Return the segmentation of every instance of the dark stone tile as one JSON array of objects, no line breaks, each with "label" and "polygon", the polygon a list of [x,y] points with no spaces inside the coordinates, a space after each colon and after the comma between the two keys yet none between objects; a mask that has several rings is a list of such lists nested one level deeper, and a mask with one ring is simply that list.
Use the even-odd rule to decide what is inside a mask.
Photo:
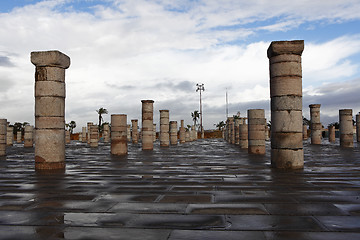
[{"label": "dark stone tile", "polygon": [[331,215],[344,215],[344,212],[332,204],[328,203],[284,203],[278,204],[266,203],[264,205],[269,214],[273,215],[306,216],[318,215],[319,216],[326,215],[324,216]]},{"label": "dark stone tile", "polygon": [[360,216],[360,204],[333,204],[342,211],[343,211],[345,215],[355,215]]},{"label": "dark stone tile", "polygon": [[187,204],[183,204],[163,203],[118,203],[111,208],[106,212],[113,212],[134,213],[177,213],[184,214],[187,206]]},{"label": "dark stone tile", "polygon": [[114,226],[121,227],[126,225],[126,224],[130,219],[134,218],[134,215],[123,213],[64,213],[64,224],[70,226],[87,226],[85,227],[92,226],[97,227]]},{"label": "dark stone tile", "polygon": [[331,231],[345,231],[356,232],[360,232],[360,216],[317,216],[316,218],[328,229]]},{"label": "dark stone tile", "polygon": [[216,195],[215,198],[215,203],[295,203],[296,201],[293,197],[289,196],[280,196],[270,195],[272,196],[266,195],[261,196],[245,195],[238,195],[234,194],[232,195]]},{"label": "dark stone tile", "polygon": [[211,203],[212,201],[212,195],[166,195],[158,202],[165,203]]},{"label": "dark stone tile", "polygon": [[35,239],[50,239],[63,238],[62,229],[60,228],[51,227],[37,226],[0,226],[0,239],[8,240],[11,239],[24,239],[28,240]]},{"label": "dark stone tile", "polygon": [[331,240],[350,239],[360,239],[360,233],[356,233],[336,232],[288,232],[284,231],[280,232],[275,231],[273,232],[266,232],[264,233],[266,237],[267,240],[302,240],[306,239],[307,240]]},{"label": "dark stone tile", "polygon": [[265,240],[265,235],[261,232],[239,231],[212,231],[192,230],[173,230],[170,235],[169,240],[198,240],[202,239],[211,240],[217,240],[221,239],[228,240]]},{"label": "dark stone tile", "polygon": [[218,214],[245,215],[267,215],[268,213],[262,204],[189,204],[187,209],[186,210],[187,213],[192,214]]}]

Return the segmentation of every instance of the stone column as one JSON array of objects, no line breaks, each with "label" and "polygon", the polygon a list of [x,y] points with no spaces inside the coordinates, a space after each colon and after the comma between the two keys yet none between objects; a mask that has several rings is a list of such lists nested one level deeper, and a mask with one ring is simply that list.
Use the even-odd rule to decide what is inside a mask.
[{"label": "stone column", "polygon": [[104,124],[103,132],[104,142],[105,143],[109,143],[110,141],[110,129],[109,124]]},{"label": "stone column", "polygon": [[269,135],[270,131],[270,130],[268,126],[266,124],[265,126],[265,141],[269,141],[270,139],[270,133]]},{"label": "stone column", "polygon": [[66,144],[70,144],[71,141],[70,136],[70,132],[71,131],[67,130],[65,132],[65,140]]},{"label": "stone column", "polygon": [[184,120],[181,120],[181,125],[179,131],[179,137],[180,143],[185,143],[186,139],[185,141],[185,136],[186,132],[185,134]]},{"label": "stone column", "polygon": [[335,142],[335,127],[334,125],[330,125],[328,126],[329,142]]},{"label": "stone column", "polygon": [[190,137],[190,141],[195,141],[196,138],[195,135],[196,134],[195,125],[193,125],[191,126]]},{"label": "stone column", "polygon": [[304,124],[303,127],[303,140],[307,140],[308,138],[307,129],[307,125]]},{"label": "stone column", "polygon": [[286,169],[294,169],[303,168],[304,163],[303,142],[303,129],[302,106],[302,78],[301,57],[304,47],[304,41],[298,40],[296,41],[280,41],[272,42],[268,49],[267,53],[270,65],[270,86],[271,108],[271,160],[272,167]]},{"label": "stone column", "polygon": [[320,108],[321,104],[311,104],[310,106],[309,104],[310,110],[310,121],[311,139],[311,144],[317,145],[321,144],[322,134],[322,125],[320,121]]},{"label": "stone column", "polygon": [[7,130],[7,146],[13,146],[13,127],[9,127],[8,125]]},{"label": "stone column", "polygon": [[132,121],[131,119],[132,125],[132,143],[137,144],[138,142],[138,121],[137,119],[133,119]]},{"label": "stone column", "polygon": [[248,112],[248,152],[254,154],[265,154],[265,123],[266,125],[265,118],[265,114],[264,109],[249,109]]},{"label": "stone column", "polygon": [[177,121],[170,121],[170,144],[173,145],[177,145],[178,140],[177,131]]},{"label": "stone column", "polygon": [[31,62],[36,66],[35,81],[35,169],[40,170],[61,169],[65,169],[65,71],[70,65],[70,58],[64,54],[58,51],[48,51],[44,52],[31,52]]},{"label": "stone column", "polygon": [[91,125],[90,128],[90,146],[91,148],[95,148],[98,147],[98,142],[99,138],[98,127],[97,125]]},{"label": "stone column", "polygon": [[24,147],[29,147],[29,148],[33,147],[33,126],[27,125],[25,126],[24,137]]},{"label": "stone column", "polygon": [[83,134],[79,133],[78,138],[79,142],[82,142],[82,135]]},{"label": "stone column", "polygon": [[353,146],[353,128],[352,109],[343,109],[339,110],[339,115],[340,135],[340,145],[341,147],[352,148]]},{"label": "stone column", "polygon": [[7,119],[0,119],[0,156],[6,156],[6,150],[7,132]]},{"label": "stone column", "polygon": [[87,125],[87,142],[89,146],[90,144],[90,129],[93,124],[92,122],[88,122]]},{"label": "stone column", "polygon": [[21,130],[17,132],[17,143],[22,143],[22,134]]},{"label": "stone column", "polygon": [[112,115],[111,116],[111,154],[116,155],[125,155],[128,153],[127,136],[127,115],[123,114],[114,114]]},{"label": "stone column", "polygon": [[153,124],[153,142],[157,141],[156,140],[156,124]]},{"label": "stone column", "polygon": [[185,142],[191,142],[191,137],[190,130],[187,130],[185,133]]},{"label": "stone column", "polygon": [[169,146],[169,110],[160,110],[160,146],[165,147]]},{"label": "stone column", "polygon": [[356,116],[356,134],[357,142],[360,143],[360,111]]},{"label": "stone column", "polygon": [[239,126],[239,144],[240,148],[245,149],[249,148],[248,147],[248,125],[246,123],[246,118],[241,118],[241,120]]},{"label": "stone column", "polygon": [[131,142],[131,124],[127,124],[127,141],[130,142]]},{"label": "stone column", "polygon": [[238,145],[239,145],[239,128],[240,122],[241,120],[237,118],[236,117],[234,124],[235,141],[235,144]]},{"label": "stone column", "polygon": [[86,127],[82,127],[82,134],[81,132],[82,136],[82,143],[86,143],[87,142],[86,135]]},{"label": "stone column", "polygon": [[142,149],[145,150],[153,150],[153,105],[154,101],[152,100],[142,100]]}]

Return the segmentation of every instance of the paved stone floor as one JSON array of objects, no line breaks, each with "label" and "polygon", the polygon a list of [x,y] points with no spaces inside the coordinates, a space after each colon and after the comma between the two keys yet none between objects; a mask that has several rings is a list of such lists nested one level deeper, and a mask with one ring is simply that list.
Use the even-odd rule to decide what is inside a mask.
[{"label": "paved stone floor", "polygon": [[162,149],[156,141],[154,151],[142,151],[140,145],[129,145],[129,155],[125,157],[114,157],[110,155],[110,145],[100,144],[98,149],[91,149],[85,145],[75,141],[67,146],[67,165],[65,173],[48,175],[34,173],[34,149],[24,149],[22,144],[16,144],[8,149],[8,156],[0,159],[0,239],[109,239],[144,240],[149,239],[164,240],[184,239],[188,240],[211,239],[231,240],[236,239],[328,239],[360,239],[360,146],[356,144],[354,149],[342,149],[337,144],[329,144],[325,139],[322,146],[312,146],[305,142],[305,170],[287,172],[270,169],[270,147],[268,142],[266,156],[248,155],[247,151],[231,145],[220,139],[208,139]]}]

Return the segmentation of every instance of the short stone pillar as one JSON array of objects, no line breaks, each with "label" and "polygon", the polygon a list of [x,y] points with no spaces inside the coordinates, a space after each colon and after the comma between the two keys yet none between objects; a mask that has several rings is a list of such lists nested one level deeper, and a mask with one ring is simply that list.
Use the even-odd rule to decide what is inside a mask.
[{"label": "short stone pillar", "polygon": [[131,142],[131,124],[127,124],[127,141],[130,142]]},{"label": "short stone pillar", "polygon": [[184,125],[184,120],[181,120],[181,123],[179,131],[179,139],[180,143],[184,143],[186,142],[185,137],[186,131]]},{"label": "short stone pillar", "polygon": [[329,125],[328,128],[329,142],[335,142],[335,126],[333,125]]},{"label": "short stone pillar", "polygon": [[7,129],[7,138],[6,142],[7,146],[13,146],[13,137],[14,139],[13,134],[13,127],[8,126]]},{"label": "short stone pillar", "polygon": [[169,129],[170,131],[169,124],[169,110],[160,110],[160,146],[164,147],[168,147],[169,145]]},{"label": "short stone pillar", "polygon": [[303,168],[304,163],[303,142],[302,94],[302,76],[301,57],[304,47],[304,41],[300,40],[294,41],[280,41],[272,42],[268,49],[267,53],[270,65],[270,86],[271,108],[271,160],[272,167],[286,169],[294,169]]},{"label": "short stone pillar", "polygon": [[70,65],[70,58],[64,54],[58,51],[48,51],[44,52],[31,52],[31,62],[36,66],[35,81],[35,170],[48,170],[65,169],[65,71]]},{"label": "short stone pillar", "polygon": [[359,142],[360,144],[360,111],[356,116],[356,135],[357,137],[356,136],[357,142]]},{"label": "short stone pillar", "polygon": [[82,127],[82,134],[81,132],[82,137],[81,141],[82,143],[86,143],[87,142],[86,133],[86,127]]},{"label": "short stone pillar", "polygon": [[239,126],[239,147],[242,149],[247,149],[248,147],[248,125],[246,123],[246,118],[241,118],[240,121],[241,119]]},{"label": "short stone pillar", "polygon": [[70,136],[70,132],[71,131],[67,130],[65,132],[65,140],[66,144],[70,144],[71,140]]},{"label": "short stone pillar", "polygon": [[92,122],[87,122],[87,142],[89,146],[90,144],[90,129],[93,124]]},{"label": "short stone pillar", "polygon": [[7,132],[7,119],[0,119],[0,156],[6,156],[6,150]]},{"label": "short stone pillar", "polygon": [[127,115],[123,114],[114,114],[112,115],[111,116],[111,154],[116,155],[125,155],[128,153],[127,136]]},{"label": "short stone pillar", "polygon": [[310,106],[309,104],[310,110],[310,121],[311,139],[311,144],[316,145],[317,145],[321,144],[322,134],[322,125],[320,121],[320,110],[321,104],[311,104]]},{"label": "short stone pillar", "polygon": [[133,119],[131,120],[132,126],[131,136],[132,138],[132,143],[137,144],[138,142],[138,121],[137,119]]},{"label": "short stone pillar", "polygon": [[33,130],[34,130],[33,126],[27,125],[25,126],[24,135],[24,147],[29,148],[33,147]]},{"label": "short stone pillar", "polygon": [[340,135],[340,145],[341,147],[352,148],[353,146],[353,128],[352,109],[343,109],[339,110],[339,115]]},{"label": "short stone pillar", "polygon": [[185,142],[191,142],[191,135],[190,130],[186,130],[185,135]]},{"label": "short stone pillar", "polygon": [[91,125],[90,128],[90,146],[91,148],[95,148],[98,147],[98,142],[99,138],[98,127],[97,125]]},{"label": "short stone pillar", "polygon": [[197,134],[195,129],[195,125],[193,125],[191,126],[190,137],[190,141],[195,141],[197,139],[196,136]]},{"label": "short stone pillar", "polygon": [[110,129],[109,124],[104,124],[103,127],[103,135],[104,143],[109,143],[110,141]]},{"label": "short stone pillar", "polygon": [[170,121],[170,144],[173,145],[177,145],[178,140],[177,129],[177,121]]},{"label": "short stone pillar", "polygon": [[237,118],[235,119],[234,120],[234,126],[235,140],[235,144],[238,145],[239,145],[239,129],[240,121],[242,121],[238,118]]},{"label": "short stone pillar", "polygon": [[142,100],[142,149],[145,150],[153,150],[153,105],[154,101],[152,100]]},{"label": "short stone pillar", "polygon": [[17,132],[17,143],[22,143],[22,134],[21,130]]},{"label": "short stone pillar", "polygon": [[248,153],[255,154],[265,154],[265,126],[266,122],[265,117],[265,113],[264,109],[249,109],[248,112]]},{"label": "short stone pillar", "polygon": [[308,138],[307,129],[307,125],[304,124],[303,127],[303,140],[307,140]]}]

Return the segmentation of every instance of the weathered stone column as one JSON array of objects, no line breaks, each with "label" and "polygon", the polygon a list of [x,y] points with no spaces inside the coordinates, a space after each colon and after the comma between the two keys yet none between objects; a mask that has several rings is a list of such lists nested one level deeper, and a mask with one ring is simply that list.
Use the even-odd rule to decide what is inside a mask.
[{"label": "weathered stone column", "polygon": [[356,134],[357,142],[359,142],[360,144],[360,111],[356,116]]},{"label": "weathered stone column", "polygon": [[91,148],[95,148],[98,147],[99,136],[98,127],[97,125],[91,125],[90,128],[90,146]]},{"label": "weathered stone column", "polygon": [[0,119],[0,156],[6,156],[6,150],[7,132],[7,119]]},{"label": "weathered stone column", "polygon": [[307,140],[308,138],[307,129],[307,125],[304,124],[303,127],[303,140]]},{"label": "weathered stone column", "polygon": [[128,153],[127,136],[127,115],[123,114],[114,114],[112,115],[111,116],[111,154],[116,155],[125,155]]},{"label": "weathered stone column", "polygon": [[64,54],[58,51],[48,51],[44,52],[31,52],[31,62],[36,66],[35,81],[35,169],[40,170],[61,169],[65,169],[65,71],[70,65],[70,58]]},{"label": "weathered stone column", "polygon": [[7,129],[7,146],[13,146],[13,137],[14,139],[13,134],[13,127],[8,126]]},{"label": "weathered stone column", "polygon": [[133,119],[132,121],[131,119],[132,125],[132,143],[137,144],[138,142],[138,121],[137,119]]},{"label": "weathered stone column", "polygon": [[249,109],[248,112],[248,152],[254,154],[265,154],[265,114],[264,109]]},{"label": "weathered stone column", "polygon": [[196,135],[195,125],[193,125],[191,126],[190,137],[190,141],[195,141],[196,140],[195,133]]},{"label": "weathered stone column", "polygon": [[187,130],[185,133],[185,141],[187,142],[191,142],[191,135],[190,130]]},{"label": "weathered stone column", "polygon": [[330,125],[328,126],[329,142],[335,142],[335,127],[334,125]]},{"label": "weathered stone column", "polygon": [[185,134],[184,120],[181,120],[181,125],[179,131],[179,137],[180,143],[185,143],[186,139],[185,141],[185,136],[186,132]]},{"label": "weathered stone column", "polygon": [[104,143],[109,143],[110,141],[110,129],[109,124],[104,124],[103,133]]},{"label": "weathered stone column", "polygon": [[142,100],[142,149],[145,150],[153,150],[153,105],[154,101],[152,100]]},{"label": "weathered stone column", "polygon": [[82,141],[80,142],[85,143],[87,142],[86,135],[86,127],[82,127],[82,134],[81,132],[82,136]]},{"label": "weathered stone column", "polygon": [[310,121],[311,139],[311,144],[317,145],[321,144],[322,134],[322,125],[320,121],[320,108],[321,104],[311,104],[310,106],[309,104],[310,110]]},{"label": "weathered stone column", "polygon": [[156,124],[153,124],[153,142],[157,141],[156,140]]},{"label": "weathered stone column", "polygon": [[240,121],[241,119],[239,126],[239,144],[240,148],[245,149],[249,148],[248,147],[248,125],[246,123],[246,118],[241,118]]},{"label": "weathered stone column", "polygon": [[160,110],[160,146],[165,147],[169,146],[169,110]]},{"label": "weathered stone column", "polygon": [[286,169],[294,169],[303,168],[304,163],[303,142],[303,129],[302,106],[302,76],[301,57],[304,47],[304,41],[299,40],[295,41],[280,41],[272,42],[268,49],[267,53],[270,65],[270,86],[271,108],[271,149],[271,161],[272,167]]},{"label": "weathered stone column", "polygon": [[239,129],[240,121],[242,121],[238,118],[237,117],[234,121],[234,126],[235,140],[235,144],[238,145],[239,145],[239,140],[240,142],[239,135]]},{"label": "weathered stone column", "polygon": [[130,142],[131,142],[131,124],[127,124],[127,141]]},{"label": "weathered stone column", "polygon": [[352,109],[343,109],[339,110],[339,115],[340,135],[340,146],[343,147],[352,148],[353,146],[353,128]]},{"label": "weathered stone column", "polygon": [[24,137],[24,147],[29,147],[29,148],[33,147],[33,126],[27,125],[25,126]]},{"label": "weathered stone column", "polygon": [[22,143],[22,134],[21,130],[17,132],[17,143]]},{"label": "weathered stone column", "polygon": [[70,136],[70,132],[71,131],[67,130],[65,132],[65,140],[66,144],[70,144],[71,141]]},{"label": "weathered stone column", "polygon": [[170,121],[170,144],[173,145],[177,145],[178,140],[177,131],[177,121]]},{"label": "weathered stone column", "polygon": [[92,122],[87,122],[87,142],[89,146],[90,144],[90,129],[93,124]]}]

